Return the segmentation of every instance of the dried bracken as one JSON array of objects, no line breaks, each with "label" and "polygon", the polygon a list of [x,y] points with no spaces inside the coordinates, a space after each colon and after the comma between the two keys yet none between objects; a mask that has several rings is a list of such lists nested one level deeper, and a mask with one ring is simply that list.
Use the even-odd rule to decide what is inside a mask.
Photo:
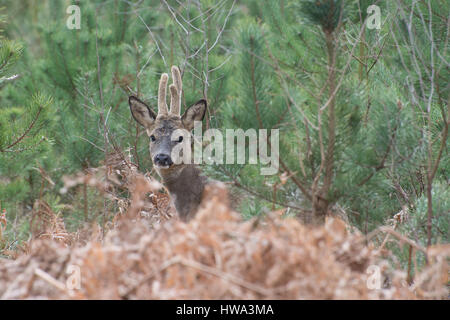
[{"label": "dried bracken", "polygon": [[[10,255],[14,260],[0,259],[0,299],[255,299],[440,299],[448,297],[448,260],[450,253],[448,245],[430,247],[426,253],[430,264],[411,280],[405,272],[394,269],[382,256],[386,251],[382,245],[375,248],[368,238],[339,218],[329,218],[323,226],[308,226],[293,218],[287,218],[275,212],[243,222],[240,214],[230,209],[226,187],[220,183],[207,185],[197,216],[187,224],[177,219],[166,193],[160,191],[162,186],[150,177],[138,173],[135,167],[121,154],[117,154],[104,167],[65,179],[65,189],[86,183],[97,188],[111,199],[115,200],[119,209],[109,227],[103,229],[96,223],[74,233],[68,233],[64,227],[64,221],[43,201],[35,202],[34,238],[22,245],[22,250]],[[392,228],[385,227],[378,230],[420,250],[425,250],[402,236]],[[130,193],[128,198],[116,197],[115,188],[125,188]]]},{"label": "dried bracken", "polygon": [[[102,240],[87,241],[84,245],[71,247],[53,237],[45,237],[32,241],[28,254],[23,254],[15,260],[0,260],[0,295],[2,299],[40,298],[59,299],[63,298],[86,299],[391,299],[446,298],[448,246],[429,248],[430,266],[418,274],[410,287],[406,282],[406,274],[397,270],[392,270],[386,262],[378,258],[377,250],[366,244],[366,238],[357,232],[350,233],[346,223],[339,219],[329,219],[323,227],[308,227],[293,218],[283,218],[276,214],[270,214],[265,217],[242,222],[239,214],[231,210],[227,203],[226,189],[220,184],[209,186],[197,216],[188,224],[173,218],[158,224],[149,223],[147,218],[135,214],[141,210],[145,194],[152,190],[146,177],[140,176],[135,182],[131,205],[126,213],[116,220],[114,226]],[[389,279],[389,284],[375,289],[369,285],[371,274],[368,270],[372,267],[379,268],[381,277]],[[74,281],[73,276],[68,270],[75,267],[79,272],[79,290],[67,285],[68,281]]]},{"label": "dried bracken", "polygon": [[49,239],[61,242],[68,246],[72,241],[71,236],[66,230],[64,222],[61,216],[53,211],[49,205],[45,201],[41,200],[36,200],[34,207],[32,220],[31,221],[31,226],[33,237],[43,239]]},{"label": "dried bracken", "polygon": [[[3,238],[3,234],[6,229],[7,224],[6,215],[6,211],[4,208],[3,211],[0,215],[0,242]],[[0,211],[1,209],[1,202],[0,204]]]}]

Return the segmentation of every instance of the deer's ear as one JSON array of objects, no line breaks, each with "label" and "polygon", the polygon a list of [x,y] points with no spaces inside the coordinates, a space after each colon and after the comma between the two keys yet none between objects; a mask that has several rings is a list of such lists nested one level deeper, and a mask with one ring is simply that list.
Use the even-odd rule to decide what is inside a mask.
[{"label": "deer's ear", "polygon": [[133,117],[136,121],[147,129],[149,129],[153,124],[155,120],[157,115],[143,102],[137,98],[133,96],[129,96],[129,104],[131,112]]},{"label": "deer's ear", "polygon": [[186,130],[191,131],[194,127],[194,122],[197,121],[202,121],[205,115],[207,107],[207,104],[206,100],[202,99],[197,102],[193,105],[187,109],[181,118],[183,124]]}]

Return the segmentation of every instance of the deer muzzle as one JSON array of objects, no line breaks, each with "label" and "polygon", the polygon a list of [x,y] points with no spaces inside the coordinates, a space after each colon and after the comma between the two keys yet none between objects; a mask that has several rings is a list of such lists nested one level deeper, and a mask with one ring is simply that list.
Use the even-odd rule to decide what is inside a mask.
[{"label": "deer muzzle", "polygon": [[159,153],[154,157],[153,162],[155,166],[163,168],[169,168],[173,163],[173,162],[170,155],[161,153]]}]

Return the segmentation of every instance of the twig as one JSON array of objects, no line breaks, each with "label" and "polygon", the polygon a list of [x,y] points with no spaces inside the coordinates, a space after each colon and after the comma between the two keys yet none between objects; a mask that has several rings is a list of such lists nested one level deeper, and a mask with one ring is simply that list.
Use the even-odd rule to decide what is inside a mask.
[{"label": "twig", "polygon": [[385,232],[390,234],[396,237],[402,241],[409,244],[410,245],[416,249],[423,252],[426,256],[427,254],[427,250],[418,244],[406,237],[401,234],[390,227],[384,226],[382,226],[369,233],[366,237],[367,242],[377,234],[381,232]]},{"label": "twig", "polygon": [[[236,0],[234,0],[230,9],[224,21],[224,23],[217,36],[213,44],[210,48],[207,49],[208,53],[213,50],[214,46],[215,47],[219,40],[223,32],[224,31],[228,20],[234,7]],[[205,31],[206,33],[206,30]]]},{"label": "twig", "polygon": [[175,256],[162,264],[160,268],[146,276],[142,279],[135,285],[130,288],[123,294],[122,295],[123,298],[128,299],[130,294],[134,292],[142,285],[153,278],[154,277],[159,273],[171,266],[180,262],[181,258],[180,256]]},{"label": "twig", "polygon": [[219,270],[219,269],[208,266],[192,260],[188,260],[183,258],[182,257],[179,263],[185,266],[193,268],[210,274],[228,281],[264,296],[273,296],[273,291],[264,288],[246,281],[245,280],[228,273]]},{"label": "twig", "polygon": [[52,277],[52,276],[41,269],[40,268],[36,268],[34,274],[42,279],[54,287],[62,291],[68,295],[70,295],[64,283]]},{"label": "twig", "polygon": [[165,66],[167,67],[167,64],[164,55],[163,55],[158,43],[158,42],[155,38],[153,32],[151,30],[139,14],[136,13],[136,14],[139,18],[142,21],[149,32],[153,40],[154,41],[159,53],[160,53],[161,56]]},{"label": "twig", "polygon": [[38,119],[41,112],[43,108],[43,106],[40,106],[36,115],[29,126],[21,136],[12,143],[5,148],[4,149],[0,149],[0,152],[3,152],[11,148],[17,144],[24,139],[34,126]]}]

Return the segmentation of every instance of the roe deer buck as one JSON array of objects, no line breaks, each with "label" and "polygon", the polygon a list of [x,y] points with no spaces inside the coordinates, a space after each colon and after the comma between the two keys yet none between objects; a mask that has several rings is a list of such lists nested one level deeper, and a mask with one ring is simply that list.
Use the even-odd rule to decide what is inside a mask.
[{"label": "roe deer buck", "polygon": [[150,140],[149,148],[152,161],[156,170],[162,179],[163,185],[167,188],[181,220],[186,221],[190,220],[195,214],[201,201],[207,180],[193,164],[179,163],[173,159],[172,151],[175,146],[183,141],[183,135],[174,135],[177,129],[184,129],[190,133],[194,126],[194,121],[202,121],[206,112],[207,104],[206,100],[200,100],[186,110],[184,114],[180,116],[182,92],[182,81],[179,69],[175,65],[171,69],[174,83],[169,86],[171,97],[169,111],[166,102],[166,96],[168,77],[166,73],[162,74],[159,84],[158,97],[158,115],[143,102],[133,96],[129,96],[129,105],[134,119],[145,128]]}]

